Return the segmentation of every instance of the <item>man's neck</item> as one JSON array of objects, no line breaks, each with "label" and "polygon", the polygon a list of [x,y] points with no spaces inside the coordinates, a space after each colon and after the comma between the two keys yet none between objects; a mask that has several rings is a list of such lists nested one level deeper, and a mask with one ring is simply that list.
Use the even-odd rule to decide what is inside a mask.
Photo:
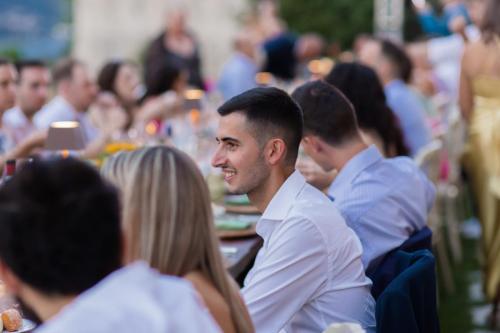
[{"label": "man's neck", "polygon": [[53,317],[57,314],[66,306],[72,302],[77,296],[48,296],[41,294],[41,293],[30,288],[24,288],[22,295],[20,295],[26,305],[31,308],[42,321],[45,322]]},{"label": "man's neck", "polygon": [[292,166],[287,168],[279,168],[272,170],[266,182],[265,182],[250,192],[248,194],[249,199],[253,205],[257,208],[259,212],[263,213],[275,195],[283,184],[294,171],[295,170]]},{"label": "man's neck", "polygon": [[20,105],[19,108],[22,113],[30,123],[31,122],[33,121],[33,117],[35,113],[36,112],[25,111]]},{"label": "man's neck", "polygon": [[62,93],[60,93],[59,96],[63,98],[65,102],[69,104],[72,108],[75,111],[79,113],[83,112],[86,110],[81,110],[75,106],[75,104],[73,100],[69,95]]},{"label": "man's neck", "polygon": [[331,149],[336,150],[330,154],[331,157],[330,161],[334,168],[340,172],[343,167],[353,158],[362,151],[369,147],[369,146],[360,139],[357,139],[344,145],[340,147],[333,148]]}]

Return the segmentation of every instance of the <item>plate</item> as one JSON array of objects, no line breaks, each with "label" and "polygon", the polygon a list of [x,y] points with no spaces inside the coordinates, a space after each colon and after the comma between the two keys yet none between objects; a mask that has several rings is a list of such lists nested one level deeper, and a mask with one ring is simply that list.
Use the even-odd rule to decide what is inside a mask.
[{"label": "plate", "polygon": [[256,234],[255,224],[251,224],[249,228],[240,230],[225,230],[217,229],[216,232],[220,240],[221,239],[228,239],[243,238],[255,236]]},{"label": "plate", "polygon": [[250,204],[249,198],[245,195],[226,195],[224,198],[224,205],[229,206],[249,206]]},{"label": "plate", "polygon": [[10,331],[4,330],[1,332],[8,333],[23,333],[30,332],[36,328],[36,327],[35,323],[27,319],[24,319],[23,317],[22,326],[19,330],[14,331]]}]

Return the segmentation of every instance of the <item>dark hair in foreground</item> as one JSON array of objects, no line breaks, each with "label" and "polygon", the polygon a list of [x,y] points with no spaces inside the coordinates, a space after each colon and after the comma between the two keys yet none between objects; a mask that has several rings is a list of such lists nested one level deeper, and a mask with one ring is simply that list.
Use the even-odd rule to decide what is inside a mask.
[{"label": "dark hair in foreground", "polygon": [[382,55],[393,64],[396,72],[395,75],[402,80],[407,83],[410,81],[413,69],[413,64],[410,58],[404,49],[400,46],[389,40],[382,39],[380,40],[381,50]]},{"label": "dark hair in foreground", "polygon": [[218,112],[221,116],[225,116],[235,112],[239,112],[244,114],[257,141],[262,148],[269,139],[275,137],[279,137],[285,142],[287,149],[286,163],[294,164],[297,158],[299,145],[302,138],[303,124],[303,116],[300,108],[287,93],[277,88],[271,87],[257,88],[251,89],[232,98],[219,107]]},{"label": "dark hair in foreground", "polygon": [[359,136],[357,121],[353,107],[346,97],[335,87],[322,80],[307,83],[297,88],[292,94],[292,96],[302,108],[304,116],[304,132],[318,136],[329,144],[339,146]]},{"label": "dark hair in foreground", "polygon": [[339,89],[350,101],[353,104],[359,127],[366,130],[373,130],[382,139],[385,153],[386,156],[409,156],[409,151],[404,142],[403,135],[398,120],[386,102],[386,98],[383,87],[374,70],[369,67],[356,63],[340,63],[334,67],[325,80]]},{"label": "dark hair in foreground", "polygon": [[81,161],[69,158],[65,159],[38,161],[25,165],[9,182],[0,188],[0,259],[25,283],[45,294],[70,295],[78,294],[90,288],[112,272],[121,266],[122,250],[120,223],[120,211],[117,193],[113,187],[105,182],[94,168]]}]

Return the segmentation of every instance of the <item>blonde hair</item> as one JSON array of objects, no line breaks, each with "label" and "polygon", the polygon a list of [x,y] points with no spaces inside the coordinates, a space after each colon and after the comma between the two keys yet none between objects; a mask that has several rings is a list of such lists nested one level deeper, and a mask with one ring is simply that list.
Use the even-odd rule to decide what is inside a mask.
[{"label": "blonde hair", "polygon": [[214,286],[226,301],[230,309],[232,320],[237,332],[250,332],[254,330],[251,323],[244,315],[246,309],[231,281],[223,264],[215,231],[208,188],[202,175],[193,161],[184,153],[174,148],[162,146],[145,148],[131,152],[122,152],[108,159],[102,169],[101,173],[122,190],[123,223],[126,236],[128,260],[141,259],[146,261],[154,268],[165,274],[183,276],[193,271],[199,271],[212,282]]}]

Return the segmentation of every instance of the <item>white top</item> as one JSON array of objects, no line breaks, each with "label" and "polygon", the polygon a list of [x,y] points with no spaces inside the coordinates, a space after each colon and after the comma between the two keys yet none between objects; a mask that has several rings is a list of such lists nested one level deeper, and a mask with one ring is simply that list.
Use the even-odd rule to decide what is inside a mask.
[{"label": "white top", "polygon": [[16,144],[20,143],[24,139],[37,130],[37,129],[34,123],[28,119],[22,111],[19,106],[15,106],[4,113],[2,120],[4,127],[9,128],[13,135],[13,139]]},{"label": "white top", "polygon": [[[433,67],[433,71],[438,78],[444,83],[449,93],[456,98],[458,97],[458,93],[460,77],[460,63],[465,43],[462,36],[458,34],[453,34],[448,36],[433,38],[428,41],[428,59]],[[480,31],[476,26],[468,25],[464,31],[470,42],[477,41],[480,37]]]},{"label": "white top", "polygon": [[348,227],[335,207],[323,193],[308,184],[300,172],[295,171],[285,182],[274,196],[257,224],[257,232],[265,241],[257,257],[254,266],[247,276],[242,292],[257,332],[320,332],[334,322],[353,322],[361,324],[368,332],[375,332],[375,303],[370,293],[371,282],[365,275],[361,260],[361,245],[355,233]]},{"label": "white top", "polygon": [[94,287],[83,293],[54,317],[37,329],[35,333],[58,333],[62,332],[83,333],[106,333],[111,332],[130,333],[145,332],[149,333],[190,332],[221,332],[206,308],[204,308],[198,296],[188,282],[174,277],[162,275],[151,269],[144,263],[136,263],[115,272],[103,280]]},{"label": "white top", "polygon": [[85,134],[87,140],[90,141],[94,140],[98,134],[98,130],[92,125],[86,112],[77,112],[72,105],[61,96],[56,96],[38,112],[35,115],[33,120],[37,128],[44,129],[49,128],[52,123],[58,121],[75,121],[79,122],[82,129]]},{"label": "white top", "polygon": [[433,204],[435,196],[435,188],[425,175],[409,157],[400,157],[388,159],[383,157],[376,147],[372,145],[354,156],[341,170],[329,188],[328,193],[348,224],[356,233],[360,239],[363,246],[363,263],[366,268],[374,268],[385,254],[401,245],[412,234],[425,226],[428,214]]}]

